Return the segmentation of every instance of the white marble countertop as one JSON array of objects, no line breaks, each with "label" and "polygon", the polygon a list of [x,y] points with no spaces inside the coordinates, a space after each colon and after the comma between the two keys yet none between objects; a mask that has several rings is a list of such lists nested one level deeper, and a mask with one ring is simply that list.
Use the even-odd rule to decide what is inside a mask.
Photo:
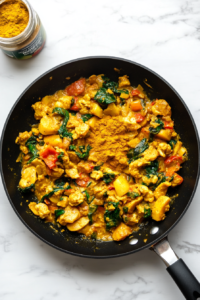
[{"label": "white marble countertop", "polygon": [[[166,1],[154,0],[130,0],[122,1],[116,0],[86,1],[76,0],[72,1],[62,0],[29,0],[40,16],[47,33],[47,42],[43,51],[36,58],[26,61],[16,61],[7,57],[0,51],[0,96],[1,100],[0,119],[0,130],[2,130],[6,117],[15,101],[25,88],[36,78],[47,70],[59,64],[74,58],[95,55],[108,55],[126,58],[145,65],[160,74],[176,89],[186,102],[192,113],[198,127],[200,130],[200,104],[199,100],[200,60],[200,0],[170,0]],[[19,300],[41,300],[66,299],[83,300],[129,300],[133,299],[150,300],[184,299],[182,295],[166,271],[164,265],[155,254],[147,250],[128,256],[116,259],[98,260],[92,260],[75,257],[59,252],[45,244],[28,231],[15,214],[8,201],[1,182],[0,183],[0,279],[1,277],[0,299],[5,300],[21,299]],[[200,281],[200,222],[199,218],[200,204],[200,189],[198,188],[193,201],[186,215],[169,235],[170,242],[179,256],[183,258]]]}]

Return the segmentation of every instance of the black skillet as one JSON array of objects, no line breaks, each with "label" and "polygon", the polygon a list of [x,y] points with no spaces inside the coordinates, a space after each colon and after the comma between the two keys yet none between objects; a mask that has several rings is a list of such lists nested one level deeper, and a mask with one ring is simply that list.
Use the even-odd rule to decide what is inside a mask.
[{"label": "black skillet", "polygon": [[[174,89],[162,78],[158,74],[143,66],[128,60],[112,57],[88,57],[71,61],[60,65],[47,72],[34,81],[21,95],[15,103],[8,116],[3,129],[1,140],[1,173],[4,186],[6,193],[11,204],[16,213],[29,230],[42,240],[51,246],[64,252],[82,257],[95,258],[108,258],[117,257],[130,254],[151,247],[164,261],[167,266],[167,270],[176,282],[186,298],[193,300],[200,297],[200,285],[181,259],[178,258],[170,247],[166,237],[170,231],[179,221],[187,210],[191,202],[197,187],[199,176],[199,139],[196,127],[193,119],[185,103]],[[26,199],[32,200],[34,196],[30,194],[24,197],[18,192],[17,187],[20,177],[20,164],[15,163],[19,152],[19,147],[15,144],[15,140],[19,133],[30,129],[30,124],[36,123],[31,105],[46,95],[50,95],[81,77],[88,77],[93,74],[105,74],[111,79],[117,81],[119,74],[113,69],[118,67],[121,75],[128,74],[132,85],[136,86],[141,84],[152,99],[158,98],[162,98],[167,100],[172,108],[172,116],[175,121],[175,129],[179,133],[184,144],[188,150],[189,155],[189,159],[184,165],[179,174],[184,178],[183,184],[169,191],[169,195],[180,194],[173,204],[165,220],[159,223],[149,220],[138,233],[134,233],[134,239],[128,238],[120,242],[97,242],[83,239],[79,234],[69,232],[63,233],[56,233],[50,227],[48,223],[41,221],[28,212]],[[144,81],[153,87],[151,89]],[[145,238],[147,238],[147,242],[143,243]],[[65,79],[70,76],[70,80]],[[23,202],[22,206],[19,204]]]}]

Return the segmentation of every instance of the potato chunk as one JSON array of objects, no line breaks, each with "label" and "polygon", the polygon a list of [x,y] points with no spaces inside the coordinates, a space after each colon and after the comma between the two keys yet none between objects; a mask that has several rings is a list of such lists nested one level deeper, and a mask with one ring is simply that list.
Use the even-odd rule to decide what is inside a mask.
[{"label": "potato chunk", "polygon": [[45,143],[50,145],[54,147],[58,147],[62,148],[63,145],[62,140],[59,135],[52,135],[44,137],[44,141]]},{"label": "potato chunk", "polygon": [[119,107],[117,107],[114,103],[110,103],[112,104],[109,104],[107,108],[104,110],[104,114],[107,115],[114,116],[118,116],[120,114],[120,110]]},{"label": "potato chunk", "polygon": [[27,168],[22,170],[22,177],[19,183],[19,187],[23,189],[30,186],[31,185],[35,183],[36,179],[36,168],[34,167],[29,167]]},{"label": "potato chunk", "polygon": [[57,220],[60,224],[64,226],[68,223],[73,223],[81,217],[80,213],[78,209],[74,207],[71,207],[70,205],[65,208],[65,213],[60,216]]},{"label": "potato chunk", "polygon": [[39,129],[40,133],[44,135],[48,135],[55,134],[58,132],[59,127],[60,127],[56,118],[52,116],[53,117],[45,116],[40,120]]},{"label": "potato chunk", "polygon": [[123,240],[130,235],[132,231],[130,227],[129,227],[123,223],[121,223],[114,231],[112,235],[113,240],[115,241],[119,241]]},{"label": "potato chunk", "polygon": [[155,137],[166,141],[170,141],[172,134],[171,130],[169,129],[161,129],[159,133],[155,135]]},{"label": "potato chunk", "polygon": [[92,102],[94,103],[91,103],[90,113],[100,118],[104,117],[103,116],[103,111],[101,107],[96,103]]},{"label": "potato chunk", "polygon": [[67,227],[68,230],[73,231],[78,231],[82,229],[84,227],[89,223],[89,218],[87,217],[81,217],[81,218],[72,224],[68,224]]},{"label": "potato chunk", "polygon": [[166,196],[162,196],[157,199],[157,201],[153,204],[152,211],[152,219],[154,219],[156,221],[160,221],[165,219],[165,212],[169,211],[170,205],[169,207],[170,198]]},{"label": "potato chunk", "polygon": [[129,184],[127,180],[124,176],[120,175],[113,183],[114,186],[116,191],[117,195],[121,197],[122,196],[126,194],[129,190]]}]

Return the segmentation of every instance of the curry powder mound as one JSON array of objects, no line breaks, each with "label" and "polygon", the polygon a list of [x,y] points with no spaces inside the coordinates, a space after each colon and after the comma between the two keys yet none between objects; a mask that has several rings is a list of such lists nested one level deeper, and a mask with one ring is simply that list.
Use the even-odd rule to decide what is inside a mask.
[{"label": "curry powder mound", "polygon": [[114,117],[106,116],[96,122],[95,126],[86,141],[92,148],[90,151],[90,155],[89,160],[97,162],[104,162],[104,165],[111,168],[115,168],[116,170],[121,171],[126,168],[128,164],[127,159],[127,152],[130,148],[127,143],[130,139],[132,134],[128,131],[121,117],[120,116]]},{"label": "curry powder mound", "polygon": [[29,19],[29,13],[27,7],[21,2],[17,1],[13,0],[15,1],[9,1],[3,2],[0,6],[0,37],[7,38],[15,37],[16,36],[20,34],[26,27],[28,23]]}]

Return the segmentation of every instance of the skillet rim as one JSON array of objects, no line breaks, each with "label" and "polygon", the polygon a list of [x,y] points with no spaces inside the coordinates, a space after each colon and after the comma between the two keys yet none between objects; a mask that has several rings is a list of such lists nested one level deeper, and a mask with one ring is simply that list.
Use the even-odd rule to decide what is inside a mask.
[{"label": "skillet rim", "polygon": [[[188,107],[185,102],[175,89],[161,76],[152,70],[147,67],[143,65],[130,60],[113,56],[87,56],[85,57],[77,58],[58,65],[52,68],[45,72],[28,85],[28,87],[22,92],[13,105],[8,115],[4,124],[1,136],[0,145],[0,171],[3,184],[7,197],[12,207],[16,214],[25,226],[37,237],[48,245],[52,247],[65,253],[80,257],[89,258],[99,259],[110,258],[114,258],[123,256],[135,253],[142,250],[149,248],[153,245],[157,243],[169,234],[169,233],[178,223],[182,218],[188,209],[192,201],[197,188],[199,179],[200,171],[200,167],[199,163],[200,159],[200,141],[198,131],[192,115]],[[88,60],[97,59],[106,59],[123,61],[132,64],[134,64],[139,67],[148,71],[159,78],[161,80],[174,92],[182,103],[188,114],[191,120],[197,141],[198,153],[198,168],[195,185],[191,196],[181,215],[178,218],[171,227],[170,227],[160,236],[153,241],[137,249],[132,250],[124,253],[113,255],[104,255],[102,256],[88,255],[76,253],[63,249],[51,243],[43,238],[32,229],[24,220],[18,212],[14,205],[12,200],[8,192],[5,181],[3,171],[2,161],[3,143],[6,128],[9,121],[12,113],[16,106],[20,101],[23,96],[29,89],[29,88],[43,77],[49,73],[65,65],[79,61]]]}]

